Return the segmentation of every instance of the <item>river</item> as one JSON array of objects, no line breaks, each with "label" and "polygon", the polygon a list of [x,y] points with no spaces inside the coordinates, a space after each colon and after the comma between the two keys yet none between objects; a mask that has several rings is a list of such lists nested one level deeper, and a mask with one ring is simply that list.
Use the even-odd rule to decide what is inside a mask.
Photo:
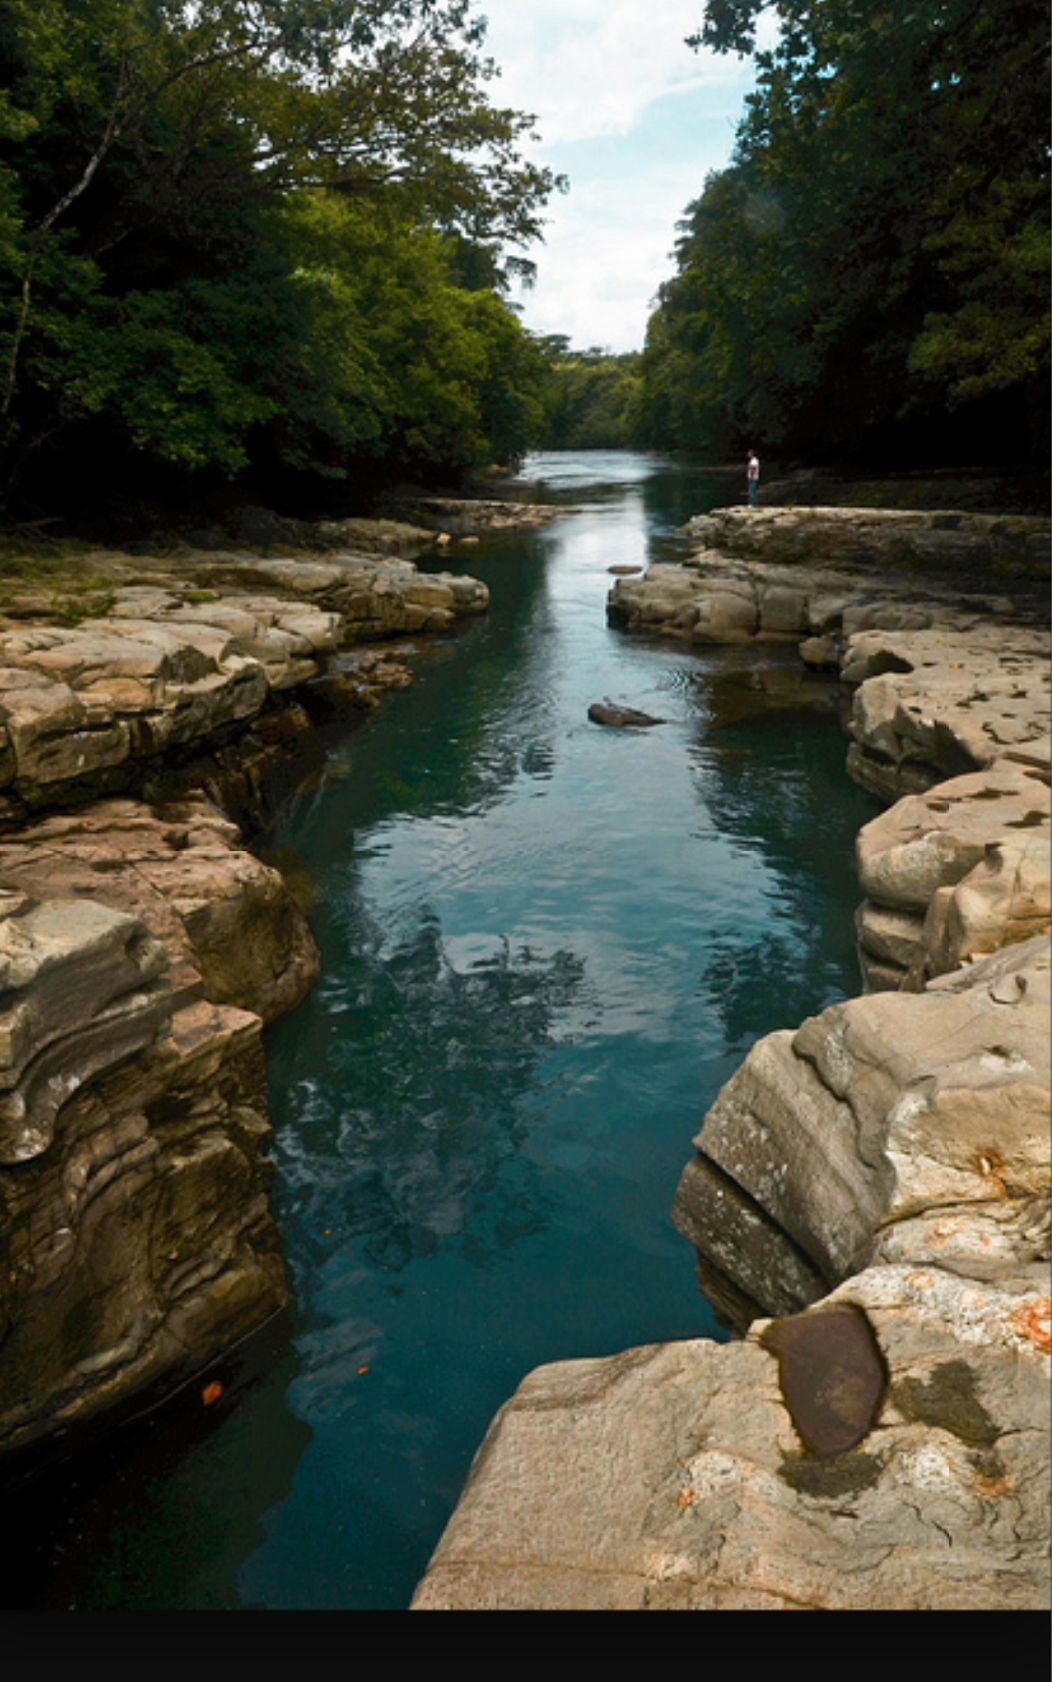
[{"label": "river", "polygon": [[[309,999],[269,1036],[275,1173],[273,1196],[295,1288],[293,1333],[272,1362],[210,1416],[170,1409],[41,1489],[25,1532],[23,1605],[130,1608],[395,1608],[407,1606],[493,1412],[535,1364],[672,1338],[724,1335],[696,1287],[691,1250],[669,1221],[676,1184],[704,1110],[755,1039],[855,991],[853,834],[876,807],[845,778],[843,729],[827,703],[756,712],[737,673],[755,657],[629,639],[604,623],[610,568],[683,554],[679,524],[728,498],[728,480],[657,458],[616,452],[532,457],[525,470],[541,499],[574,506],[545,529],[489,539],[442,562],[486,578],[493,595],[489,614],[423,654],[415,683],[334,746],[330,775],[289,813],[273,843],[297,851],[314,880],[323,976]],[[651,730],[607,730],[587,720],[588,703],[609,696],[665,719]]]}]

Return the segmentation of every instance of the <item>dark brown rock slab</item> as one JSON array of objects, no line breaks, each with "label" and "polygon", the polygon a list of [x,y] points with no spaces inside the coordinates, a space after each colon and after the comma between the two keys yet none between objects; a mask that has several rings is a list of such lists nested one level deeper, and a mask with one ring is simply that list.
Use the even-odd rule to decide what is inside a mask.
[{"label": "dark brown rock slab", "polygon": [[823,1457],[847,1453],[868,1435],[876,1421],[886,1389],[886,1367],[870,1322],[862,1310],[849,1303],[840,1303],[772,1322],[761,1335],[760,1342],[779,1359],[779,1384],[789,1413],[806,1450]]}]

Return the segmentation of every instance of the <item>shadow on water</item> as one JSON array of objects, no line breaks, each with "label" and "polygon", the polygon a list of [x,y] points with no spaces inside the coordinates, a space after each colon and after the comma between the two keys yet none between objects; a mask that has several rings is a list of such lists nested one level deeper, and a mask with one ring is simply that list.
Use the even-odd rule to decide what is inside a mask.
[{"label": "shadow on water", "polygon": [[[845,736],[829,724],[842,715],[844,700],[837,685],[801,672],[795,650],[768,650],[761,660],[730,650],[710,660],[708,670],[696,678],[691,689],[698,716],[697,737],[692,753],[701,800],[713,823],[732,843],[760,851],[770,871],[784,916],[749,941],[717,937],[700,983],[711,1007],[723,1022],[728,1044],[745,1051],[756,1037],[777,1027],[793,1027],[844,995],[858,986],[854,919],[847,910],[860,898],[854,864],[854,840],[859,828],[881,810],[880,802],[845,777]],[[816,918],[814,900],[816,883],[832,913]],[[772,996],[779,1002],[772,1018]]]}]

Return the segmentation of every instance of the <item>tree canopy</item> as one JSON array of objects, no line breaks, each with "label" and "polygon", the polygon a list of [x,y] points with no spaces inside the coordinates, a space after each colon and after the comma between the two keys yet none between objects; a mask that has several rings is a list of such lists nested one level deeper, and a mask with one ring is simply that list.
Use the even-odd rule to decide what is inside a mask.
[{"label": "tree canopy", "polygon": [[543,449],[605,449],[629,447],[634,441],[641,384],[640,371],[641,355],[637,352],[616,355],[599,346],[576,352],[563,335],[551,335],[541,342],[547,369],[543,430],[536,440]]},{"label": "tree canopy", "polygon": [[509,269],[529,267],[516,252],[539,235],[545,199],[559,183],[521,155],[533,119],[490,102],[495,67],[484,53],[484,23],[464,0],[0,0],[0,467],[5,494],[87,456],[121,470],[152,461],[232,476],[257,457],[331,480],[363,457],[452,472],[522,448],[538,398],[539,356],[501,295]]},{"label": "tree canopy", "polygon": [[[653,443],[736,449],[744,442],[821,457],[909,452],[912,457],[1022,450],[1042,457],[1047,445],[1048,317],[1048,11],[1033,0],[776,0],[780,32],[772,49],[756,52],[757,88],[747,101],[730,167],[710,177],[679,225],[676,275],[661,291],[644,358],[643,434]],[[759,0],[711,0],[695,43],[740,53],[754,51]]]}]

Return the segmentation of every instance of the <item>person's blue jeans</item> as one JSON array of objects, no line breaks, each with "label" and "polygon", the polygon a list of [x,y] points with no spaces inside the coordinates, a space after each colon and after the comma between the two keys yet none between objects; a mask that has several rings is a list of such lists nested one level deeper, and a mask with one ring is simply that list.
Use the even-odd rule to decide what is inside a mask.
[{"label": "person's blue jeans", "polygon": [[750,506],[758,506],[758,481],[754,480],[748,480],[748,500]]}]

